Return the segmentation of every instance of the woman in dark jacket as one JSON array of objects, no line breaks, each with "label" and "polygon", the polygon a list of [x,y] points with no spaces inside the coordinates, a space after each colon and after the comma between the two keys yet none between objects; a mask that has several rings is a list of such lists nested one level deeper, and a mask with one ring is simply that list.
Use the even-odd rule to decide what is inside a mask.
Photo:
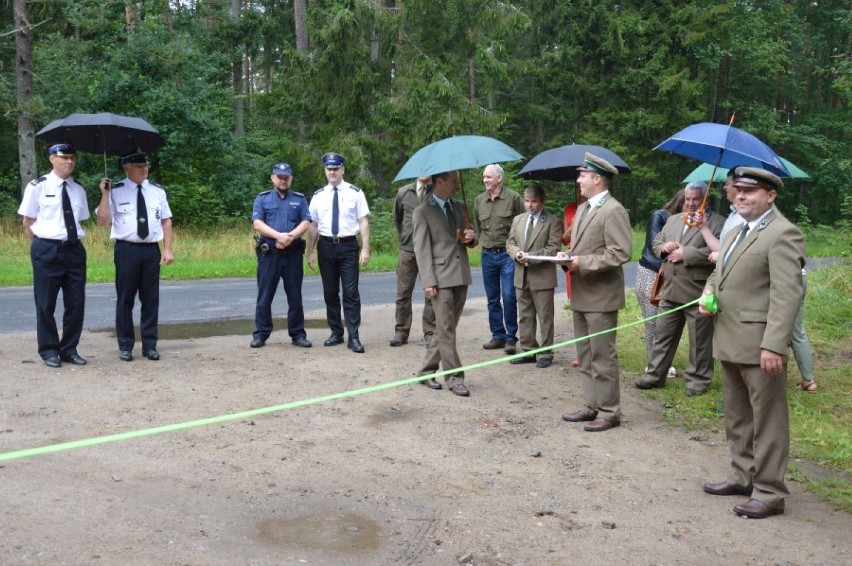
[{"label": "woman in dark jacket", "polygon": [[[669,217],[673,214],[679,214],[682,210],[684,202],[684,190],[680,189],[661,209],[653,211],[647,224],[645,245],[636,272],[635,290],[643,318],[647,318],[658,314],[658,306],[650,304],[650,295],[654,280],[661,266],[661,260],[653,253],[652,244],[657,234],[661,231]],[[645,322],[644,339],[646,350],[646,360],[649,359],[653,348],[656,324],[656,319]],[[676,373],[671,367],[668,377],[675,377]]]}]

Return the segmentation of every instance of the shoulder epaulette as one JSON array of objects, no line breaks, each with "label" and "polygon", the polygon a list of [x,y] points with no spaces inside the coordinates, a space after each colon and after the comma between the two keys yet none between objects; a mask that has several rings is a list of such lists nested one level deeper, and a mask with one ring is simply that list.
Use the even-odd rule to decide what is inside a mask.
[{"label": "shoulder epaulette", "polygon": [[112,186],[112,188],[118,188],[124,186],[124,181],[121,181]]},{"label": "shoulder epaulette", "polygon": [[263,196],[268,194],[272,192],[271,188],[270,190],[266,190],[261,192],[258,196]]},{"label": "shoulder epaulette", "polygon": [[305,195],[302,193],[296,191],[292,191],[291,189],[291,193],[295,196],[298,197],[305,198]]},{"label": "shoulder epaulette", "polygon": [[362,190],[357,187],[357,186],[350,184],[349,187],[357,192],[359,192]]},{"label": "shoulder epaulette", "polygon": [[316,195],[322,192],[325,188],[326,187],[322,187],[318,189],[314,192],[314,195]]},{"label": "shoulder epaulette", "polygon": [[154,186],[158,188],[164,189],[164,187],[158,183],[150,180],[148,180],[149,184]]},{"label": "shoulder epaulette", "polygon": [[32,180],[29,184],[34,186],[46,180],[46,176],[41,176],[37,178]]}]

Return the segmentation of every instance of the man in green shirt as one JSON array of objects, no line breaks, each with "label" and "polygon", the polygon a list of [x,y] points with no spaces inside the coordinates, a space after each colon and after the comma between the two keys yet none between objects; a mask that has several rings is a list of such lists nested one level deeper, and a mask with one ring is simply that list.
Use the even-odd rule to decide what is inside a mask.
[{"label": "man in green shirt", "polygon": [[492,350],[504,348],[507,354],[514,354],[516,350],[518,325],[517,320],[517,304],[514,283],[515,262],[506,252],[506,244],[514,217],[524,212],[524,201],[519,194],[503,186],[503,168],[497,164],[492,164],[485,167],[483,174],[484,192],[475,197],[474,212],[479,232],[478,236],[482,254],[482,276],[486,294],[491,340],[483,345],[483,349]]}]

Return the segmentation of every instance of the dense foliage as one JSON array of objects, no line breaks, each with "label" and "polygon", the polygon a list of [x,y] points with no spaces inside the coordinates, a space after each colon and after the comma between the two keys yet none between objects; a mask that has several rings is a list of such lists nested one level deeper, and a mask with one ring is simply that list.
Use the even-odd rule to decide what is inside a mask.
[{"label": "dense foliage", "polygon": [[[679,181],[698,163],[651,150],[670,134],[698,121],[728,122],[735,112],[735,124],[763,139],[781,154],[811,174],[811,181],[789,183],[778,200],[781,208],[795,220],[828,225],[842,219],[852,180],[851,110],[852,26],[848,0],[627,0],[223,0],[46,0],[28,3],[35,81],[33,100],[24,105],[16,97],[12,0],[0,1],[0,214],[14,215],[20,193],[17,135],[19,111],[31,113],[36,129],[71,112],[111,112],[143,117],[160,130],[169,144],[155,155],[151,177],[166,185],[178,223],[247,222],[254,194],[267,187],[271,163],[289,160],[296,172],[294,187],[309,194],[324,181],[318,157],[331,149],[347,156],[347,179],[365,188],[378,215],[386,213],[395,172],[417,148],[456,132],[496,136],[529,157],[548,148],[573,142],[605,145],[620,154],[633,168],[632,176],[617,180],[616,191],[638,225],[679,186]],[[97,199],[96,179],[104,173],[102,156],[81,156],[77,176]],[[465,175],[468,197],[482,188],[476,171]],[[554,185],[553,208],[570,199],[565,185]],[[306,44],[297,45],[297,28],[306,30]],[[118,175],[114,158],[106,162],[110,175]],[[521,179],[509,178],[510,186],[522,188]],[[39,172],[48,168],[39,150]]]}]

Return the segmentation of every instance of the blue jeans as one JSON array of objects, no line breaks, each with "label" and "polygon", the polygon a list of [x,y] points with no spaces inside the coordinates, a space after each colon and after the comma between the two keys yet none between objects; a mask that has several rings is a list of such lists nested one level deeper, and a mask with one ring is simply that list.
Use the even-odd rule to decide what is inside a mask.
[{"label": "blue jeans", "polygon": [[516,342],[518,329],[517,316],[517,302],[514,284],[514,274],[515,262],[505,251],[495,252],[483,248],[481,261],[483,281],[486,294],[490,331],[494,339]]}]

